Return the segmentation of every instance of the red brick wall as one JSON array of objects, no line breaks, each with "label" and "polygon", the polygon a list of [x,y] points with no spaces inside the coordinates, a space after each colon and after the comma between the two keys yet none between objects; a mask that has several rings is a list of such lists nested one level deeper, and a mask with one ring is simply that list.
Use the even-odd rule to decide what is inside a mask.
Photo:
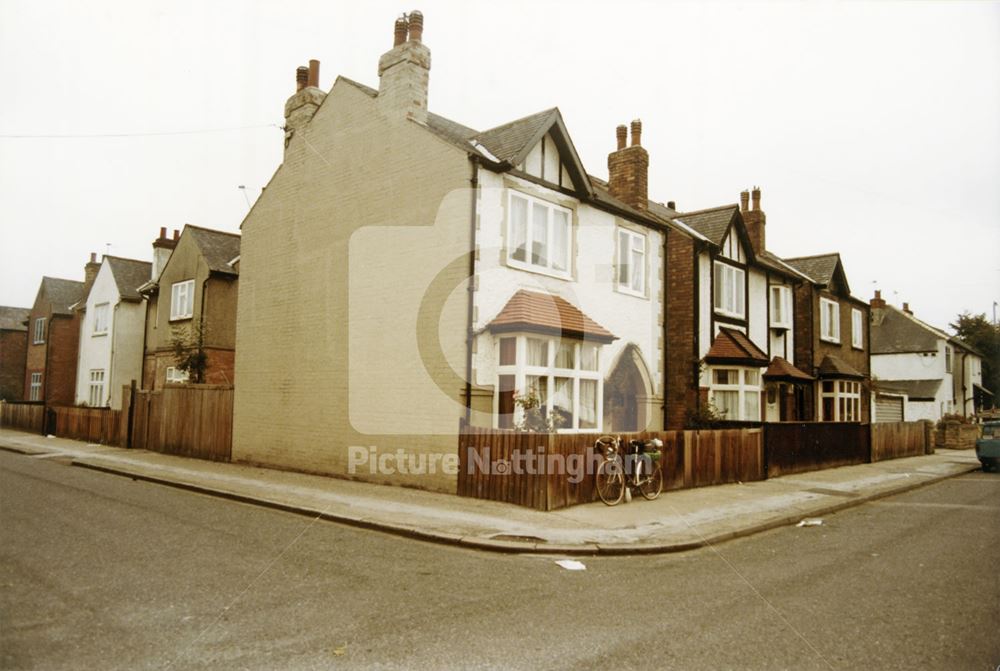
[{"label": "red brick wall", "polygon": [[50,322],[47,342],[48,354],[43,383],[46,402],[51,405],[74,405],[75,396],[80,320],[78,312],[73,317],[55,316]]},{"label": "red brick wall", "polygon": [[[27,348],[23,387],[23,400],[30,400],[30,379],[32,373],[38,372],[43,374],[42,378],[43,388],[38,400],[43,400],[45,378],[44,374],[50,315],[46,312],[33,309],[29,318]],[[46,342],[38,344],[34,343],[35,322],[40,316],[47,320],[45,329],[46,335]]]},{"label": "red brick wall", "polygon": [[[211,348],[206,348],[207,366],[203,383],[207,384],[234,385],[234,374],[235,352],[231,350]],[[162,351],[144,357],[143,389],[162,389],[166,383],[166,368],[176,365],[173,351]]]},{"label": "red brick wall", "polygon": [[24,393],[24,378],[26,362],[27,340],[27,331],[3,330],[0,333],[0,399],[11,400],[22,400]]},{"label": "red brick wall", "polygon": [[668,430],[684,428],[689,410],[694,410],[698,404],[697,355],[697,336],[695,319],[696,257],[694,241],[686,236],[671,232],[668,236],[666,265],[667,285],[666,310],[667,327],[666,358],[667,382],[665,403],[666,409],[665,423]]}]

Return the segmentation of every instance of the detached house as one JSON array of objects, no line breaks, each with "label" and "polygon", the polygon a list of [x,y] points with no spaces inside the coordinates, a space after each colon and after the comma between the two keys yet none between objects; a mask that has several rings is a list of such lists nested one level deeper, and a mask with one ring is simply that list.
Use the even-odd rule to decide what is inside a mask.
[{"label": "detached house", "polygon": [[99,267],[95,255],[91,254],[90,261],[85,265],[85,282],[47,277],[43,278],[28,318],[28,344],[24,376],[24,400],[43,401],[51,405],[73,405],[75,399],[76,379],[80,326],[78,314],[70,307],[83,299],[95,277]]},{"label": "detached house", "polygon": [[21,400],[24,396],[25,367],[27,348],[27,325],[31,311],[27,308],[0,306],[0,400]]},{"label": "detached house", "polygon": [[90,291],[77,308],[80,313],[80,338],[75,398],[76,404],[97,407],[109,406],[115,409],[121,409],[122,387],[133,381],[140,382],[142,376],[143,342],[145,319],[145,302],[137,288],[150,279],[151,263],[147,262],[110,256],[104,256]]},{"label": "detached house", "polygon": [[[417,11],[395,23],[394,46],[380,58],[378,90],[339,76],[329,91],[320,90],[317,61],[297,70],[297,92],[287,101],[285,159],[243,223],[238,317],[233,459],[321,472],[380,478],[350,469],[348,446],[366,446],[420,457],[453,456],[460,421],[483,427],[511,427],[522,420],[521,398],[537,399],[542,414],[557,431],[621,431],[662,428],[665,384],[664,262],[667,236],[695,234],[672,220],[674,210],[647,199],[648,154],[641,144],[642,123],[618,127],[607,182],[587,175],[559,110],[551,109],[481,132],[427,111],[430,52],[422,40],[424,19]],[[385,479],[453,491],[455,476],[384,474]]]},{"label": "detached house", "polygon": [[190,375],[177,367],[175,344],[180,343],[184,352],[199,351],[205,355],[201,383],[232,385],[234,381],[236,311],[239,277],[240,235],[187,225],[180,234],[176,230],[172,239],[166,238],[166,230],[161,228],[159,238],[153,243],[154,255],[150,278],[138,290],[147,299],[142,385],[144,389],[161,389],[166,383],[188,383]]}]

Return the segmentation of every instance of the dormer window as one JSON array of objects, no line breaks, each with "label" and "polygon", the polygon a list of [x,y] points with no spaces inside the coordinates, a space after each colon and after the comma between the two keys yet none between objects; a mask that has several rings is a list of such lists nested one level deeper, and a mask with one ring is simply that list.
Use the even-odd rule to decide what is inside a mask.
[{"label": "dormer window", "polygon": [[508,254],[507,259],[511,266],[561,277],[568,277],[571,239],[570,231],[571,210],[519,193],[511,192],[509,197]]},{"label": "dormer window", "polygon": [[745,318],[745,290],[746,282],[744,270],[728,264],[716,261],[714,267],[714,306],[715,312],[728,316],[742,319]]}]

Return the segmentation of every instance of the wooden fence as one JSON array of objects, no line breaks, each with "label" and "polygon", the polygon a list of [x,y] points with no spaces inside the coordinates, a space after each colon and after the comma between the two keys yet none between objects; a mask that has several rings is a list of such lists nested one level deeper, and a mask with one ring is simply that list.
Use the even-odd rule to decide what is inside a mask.
[{"label": "wooden fence", "polygon": [[853,423],[819,422],[781,422],[764,424],[764,435],[766,473],[768,478],[791,474],[870,462],[871,458],[869,425]]},{"label": "wooden fence", "polygon": [[[593,486],[596,465],[604,458],[592,449],[600,434],[537,434],[462,425],[460,429],[458,495],[512,503],[541,510],[552,510],[593,501],[595,497]],[[658,437],[665,445],[658,464],[664,472],[664,489],[678,489],[742,481],[760,480],[764,478],[764,465],[762,431],[758,428],[710,431],[677,431],[622,434],[623,439]]]},{"label": "wooden fence", "polygon": [[60,437],[108,445],[120,445],[120,435],[121,411],[108,408],[95,408],[60,406],[47,407],[46,432]]},{"label": "wooden fence", "polygon": [[164,389],[155,391],[124,389],[122,436],[129,436],[127,446],[164,453],[228,462],[231,457],[232,439],[233,387],[214,385],[167,385]]},{"label": "wooden fence", "polygon": [[875,423],[871,425],[871,461],[875,462],[890,459],[923,455],[933,452],[932,437],[932,426],[931,422],[918,421],[914,422],[884,423]]},{"label": "wooden fence", "polygon": [[45,408],[43,402],[16,402],[2,401],[0,405],[0,428],[11,429],[18,429],[41,434],[44,428]]}]

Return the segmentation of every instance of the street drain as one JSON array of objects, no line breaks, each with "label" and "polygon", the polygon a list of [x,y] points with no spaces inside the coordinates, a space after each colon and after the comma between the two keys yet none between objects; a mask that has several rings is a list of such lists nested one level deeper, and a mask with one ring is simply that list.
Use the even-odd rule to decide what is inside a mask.
[{"label": "street drain", "polygon": [[539,537],[510,534],[498,534],[490,537],[493,540],[498,540],[518,542],[545,543],[548,541]]}]

